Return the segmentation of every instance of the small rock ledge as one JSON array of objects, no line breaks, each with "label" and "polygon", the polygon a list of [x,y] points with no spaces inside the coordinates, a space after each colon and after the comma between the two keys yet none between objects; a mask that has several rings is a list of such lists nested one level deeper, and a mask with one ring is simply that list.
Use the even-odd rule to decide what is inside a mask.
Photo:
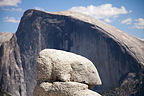
[{"label": "small rock ledge", "polygon": [[97,70],[91,61],[86,58],[76,54],[59,50],[51,49],[44,49],[39,53],[39,57],[37,59],[36,72],[37,78],[37,85],[34,90],[33,94],[35,95],[33,96],[101,96],[101,95],[95,92],[90,90],[89,88],[91,88],[96,85],[101,85],[101,81],[98,73]]}]

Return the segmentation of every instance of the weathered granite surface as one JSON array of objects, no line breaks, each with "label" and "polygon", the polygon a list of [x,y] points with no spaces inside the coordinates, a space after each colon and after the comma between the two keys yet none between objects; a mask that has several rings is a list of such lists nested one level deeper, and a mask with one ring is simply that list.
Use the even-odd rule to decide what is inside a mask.
[{"label": "weathered granite surface", "polygon": [[[21,63],[17,62],[9,61],[11,63],[7,63],[7,60],[0,59],[1,60],[0,67],[2,64],[6,64],[10,65],[13,62],[14,65],[18,65],[22,66],[21,69],[24,73],[24,83],[22,84],[26,84],[26,88],[19,87],[17,91],[21,94],[24,93],[28,96],[32,96],[33,90],[36,84],[35,71],[36,59],[39,52],[43,49],[48,48],[59,49],[69,51],[86,57],[92,61],[95,65],[102,81],[103,85],[95,89],[104,92],[117,87],[121,86],[121,82],[126,78],[129,73],[135,73],[137,77],[141,77],[141,73],[143,69],[144,63],[144,42],[138,39],[123,32],[118,29],[98,20],[92,18],[88,16],[78,13],[71,12],[65,11],[67,12],[61,12],[51,13],[34,10],[27,10],[24,14],[22,18],[17,31],[14,38],[13,36],[10,42],[15,38],[17,38],[15,42],[11,43],[12,48],[15,49],[15,45],[17,45],[19,50],[19,56]],[[3,55],[3,47],[1,47],[0,54],[1,59]],[[7,51],[7,58],[12,57],[9,55],[11,51]],[[4,87],[0,87],[13,94],[16,92],[11,92]],[[9,71],[3,71],[3,74],[10,74]],[[16,57],[15,53],[13,56],[15,61],[17,57]],[[6,86],[9,85],[6,83],[2,83]],[[7,50],[6,46],[4,49]],[[1,68],[0,72],[2,70],[2,66]]]},{"label": "weathered granite surface", "polygon": [[89,90],[87,85],[85,84],[74,82],[56,82],[52,83],[46,82],[42,82],[39,86],[38,84],[34,90],[34,96],[101,96],[101,95],[91,90]]},{"label": "weathered granite surface", "polygon": [[[26,85],[24,79],[24,74],[22,65],[21,60],[19,47],[17,43],[17,39],[16,36],[11,33],[0,33],[0,42],[1,40],[0,49],[0,93],[3,92],[7,92],[11,94],[13,96],[25,96],[26,94]],[[6,96],[4,95],[0,94],[3,96]]]},{"label": "weathered granite surface", "polygon": [[41,51],[40,52],[37,59],[36,70],[36,76],[37,84],[33,92],[34,96],[102,96],[94,91],[87,89],[101,84],[101,81],[99,76],[97,70],[91,61],[84,57],[73,53],[60,50],[50,49],[45,49]]},{"label": "weathered granite surface", "polygon": [[8,41],[12,38],[13,34],[8,32],[0,32],[0,45],[3,43]]},{"label": "weathered granite surface", "polygon": [[43,49],[39,54],[38,59],[37,57],[36,73],[36,77],[37,83],[41,83],[45,81],[50,82],[59,81],[63,82],[67,82],[67,81],[83,83],[89,85],[89,87],[91,86],[100,85],[102,84],[98,73],[97,70],[91,61],[86,58],[79,55],[73,53],[60,50],[50,49]]}]

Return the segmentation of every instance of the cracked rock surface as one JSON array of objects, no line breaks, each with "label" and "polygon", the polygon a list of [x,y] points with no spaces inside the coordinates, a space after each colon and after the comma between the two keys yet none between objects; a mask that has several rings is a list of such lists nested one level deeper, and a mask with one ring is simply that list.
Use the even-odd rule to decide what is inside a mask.
[{"label": "cracked rock surface", "polygon": [[[59,12],[46,12],[38,10],[28,9],[30,10],[25,11],[22,17],[20,22],[16,33],[12,33],[4,32],[0,33],[0,90],[1,90],[10,94],[13,96],[33,96],[33,91],[37,83],[36,80],[36,71],[35,73],[36,65],[36,60],[38,55],[40,51],[47,48],[63,50],[78,54],[87,58],[91,60],[97,69],[103,85],[94,87],[93,90],[102,94],[107,93],[106,96],[110,96],[119,94],[119,96],[126,96],[125,94],[136,96],[140,96],[144,91],[144,86],[143,88],[144,82],[144,50],[144,41],[143,41],[120,30],[110,25],[89,16],[80,13],[67,11]],[[129,81],[129,73],[135,74],[135,77],[130,78],[131,82],[126,84],[125,81]],[[134,87],[129,87],[129,85]],[[86,84],[87,82],[83,83]]]},{"label": "cracked rock surface", "polygon": [[34,96],[100,96],[99,94],[95,92],[88,89],[89,88],[91,88],[96,85],[100,85],[101,83],[101,81],[98,73],[97,70],[91,61],[86,58],[76,54],[64,51],[52,49],[45,49],[40,52],[38,57],[37,60],[36,71],[37,85],[35,88],[34,92]]}]

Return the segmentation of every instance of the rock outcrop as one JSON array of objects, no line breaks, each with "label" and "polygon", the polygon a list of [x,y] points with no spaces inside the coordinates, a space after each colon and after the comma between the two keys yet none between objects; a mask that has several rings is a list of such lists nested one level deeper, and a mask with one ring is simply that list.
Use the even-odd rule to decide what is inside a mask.
[{"label": "rock outcrop", "polygon": [[4,96],[5,92],[7,92],[11,94],[13,95],[11,96],[25,96],[26,94],[26,90],[25,92],[26,87],[24,79],[24,75],[23,68],[21,62],[20,54],[19,50],[19,46],[17,44],[17,40],[16,36],[11,33],[5,32],[7,33],[0,33],[0,95]]},{"label": "rock outcrop", "polygon": [[45,49],[40,52],[37,60],[36,71],[36,75],[37,85],[35,88],[34,92],[34,96],[100,96],[99,94],[88,89],[89,86],[89,88],[96,85],[100,85],[101,83],[100,77],[99,76],[97,70],[91,61],[86,58],[79,55],[73,54],[75,53],[66,52],[61,50],[49,49]]},{"label": "rock outcrop", "polygon": [[[19,81],[24,77],[24,82],[18,85],[26,85],[26,88],[22,87],[14,87],[15,91],[10,91],[6,89],[10,89],[11,85],[7,87],[2,87],[1,84],[6,86],[10,84],[5,82],[1,83],[0,89],[4,89],[12,94],[15,94],[15,92],[19,92],[19,94],[24,93],[28,96],[32,96],[32,93],[36,84],[35,68],[36,64],[36,59],[38,54],[41,50],[46,48],[59,49],[72,52],[83,56],[87,58],[93,62],[97,69],[103,84],[99,87],[96,87],[95,90],[103,92],[102,93],[121,86],[122,82],[129,76],[126,76],[130,73],[136,74],[134,81],[139,80],[144,86],[143,79],[139,79],[143,71],[144,61],[144,42],[119,30],[119,29],[113,27],[98,20],[92,18],[88,16],[78,13],[66,11],[67,12],[58,12],[52,13],[44,12],[36,10],[27,10],[24,14],[22,18],[16,33],[10,40],[12,49],[15,50],[14,53],[19,53],[19,55],[14,54],[13,51],[5,51],[7,53],[6,60],[3,59],[3,51],[8,49],[1,46],[0,55],[1,61],[0,66],[5,65],[12,66],[12,64],[17,65],[21,65],[15,68],[21,68],[21,71],[15,71],[18,72],[23,72],[24,76],[22,74],[17,81]],[[0,70],[4,74],[10,74],[8,70],[2,71],[2,66]],[[12,56],[13,59],[7,62]],[[13,82],[13,79],[8,79],[12,82]],[[137,92],[136,88],[133,89]],[[0,79],[1,82],[4,79]],[[17,57],[18,59],[20,62],[17,61]],[[13,56],[7,54],[12,54]],[[4,78],[9,78],[8,76]],[[144,87],[139,87],[142,89]],[[130,92],[127,94],[131,94]],[[21,96],[17,95],[15,96]],[[2,43],[5,44],[7,43]],[[9,75],[10,76],[13,74]],[[16,84],[18,83],[13,83]]]},{"label": "rock outcrop", "polygon": [[55,81],[60,81],[65,82],[69,81],[82,83],[80,82],[82,82],[89,85],[90,86],[101,85],[101,81],[97,71],[95,67],[91,61],[86,58],[79,55],[78,55],[68,52],[58,50],[50,49],[45,49],[40,52],[37,60],[36,73],[37,82],[40,83],[46,81],[52,82]]},{"label": "rock outcrop", "polygon": [[93,91],[89,90],[87,85],[85,84],[74,82],[56,82],[52,83],[44,82],[39,85],[37,85],[34,91],[34,96],[101,96],[101,95]]},{"label": "rock outcrop", "polygon": [[13,34],[8,32],[1,32],[0,35],[0,47],[2,43],[7,42],[12,38]]}]

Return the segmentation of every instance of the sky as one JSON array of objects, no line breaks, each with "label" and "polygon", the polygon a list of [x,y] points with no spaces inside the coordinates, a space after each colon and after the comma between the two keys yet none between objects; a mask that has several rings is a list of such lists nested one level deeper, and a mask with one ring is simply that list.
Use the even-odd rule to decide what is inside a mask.
[{"label": "sky", "polygon": [[144,0],[0,0],[0,32],[10,32],[15,33],[17,29],[21,18],[24,12],[25,11],[29,9],[34,9],[46,11],[50,12],[63,11],[67,11],[65,10],[80,12],[88,15],[94,18],[98,19],[107,23],[131,35],[144,40]]}]

